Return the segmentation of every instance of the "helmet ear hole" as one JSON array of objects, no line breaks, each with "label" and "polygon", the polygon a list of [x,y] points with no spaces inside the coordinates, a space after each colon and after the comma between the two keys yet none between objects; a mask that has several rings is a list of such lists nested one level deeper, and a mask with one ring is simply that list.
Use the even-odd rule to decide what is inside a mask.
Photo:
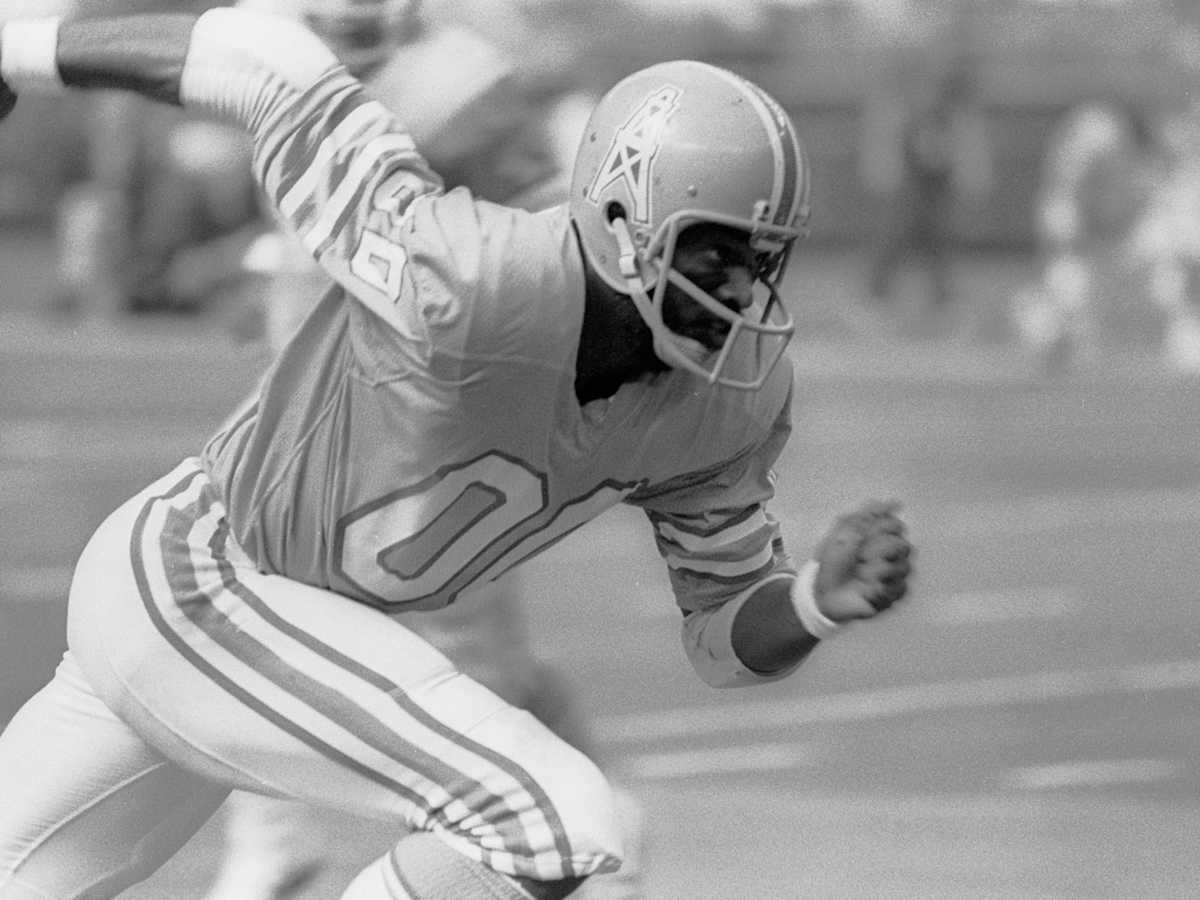
[{"label": "helmet ear hole", "polygon": [[605,221],[610,227],[616,219],[628,220],[627,213],[624,205],[617,201],[610,201],[605,207]]}]

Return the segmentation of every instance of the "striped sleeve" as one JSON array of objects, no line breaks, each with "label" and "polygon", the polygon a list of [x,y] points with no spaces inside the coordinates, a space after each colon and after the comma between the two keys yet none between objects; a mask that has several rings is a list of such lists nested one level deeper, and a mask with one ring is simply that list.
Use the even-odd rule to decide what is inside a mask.
[{"label": "striped sleeve", "polygon": [[751,443],[725,461],[702,471],[688,473],[635,492],[625,501],[644,509],[653,527],[657,549],[667,565],[677,603],[686,614],[724,603],[788,563],[778,523],[766,509],[775,494],[775,465],[791,433],[790,394],[774,411],[772,420],[760,420]]},{"label": "striped sleeve", "polygon": [[658,549],[666,564],[678,603],[686,613],[722,603],[786,565],[786,556],[778,524],[762,505],[755,504],[738,510],[721,510],[699,516],[674,516],[664,512],[648,511]]},{"label": "striped sleeve", "polygon": [[417,198],[441,189],[441,182],[421,158],[411,138],[384,107],[364,94],[360,84],[338,69],[295,100],[256,144],[255,164],[260,181],[283,222],[321,266],[354,297],[405,334],[412,304],[397,309],[402,300],[411,297],[412,285],[403,228],[406,215]]},{"label": "striped sleeve", "polygon": [[283,224],[346,292],[402,331],[411,311],[397,307],[412,288],[403,234],[407,215],[417,198],[441,190],[442,182],[421,156],[405,127],[330,55],[315,37],[294,23],[237,10],[222,9],[205,12],[195,27],[182,82],[184,101],[241,123],[253,134],[255,174]]},{"label": "striped sleeve", "polygon": [[794,577],[796,568],[784,548],[777,521],[759,504],[732,515],[710,515],[704,525],[657,513],[650,513],[659,550],[666,561],[676,599],[685,614],[680,634],[686,654],[700,678],[713,687],[735,687],[776,680],[785,676],[792,669],[767,675],[754,673],[738,657],[732,643],[732,624],[738,610],[766,581]]},{"label": "striped sleeve", "polygon": [[643,507],[653,528],[657,549],[665,562],[676,601],[683,612],[682,641],[690,661],[702,679],[715,686],[735,686],[780,678],[784,673],[763,677],[749,671],[737,658],[731,642],[730,625],[738,607],[765,581],[794,576],[796,569],[785,548],[779,525],[766,506],[775,494],[774,465],[790,434],[790,404],[785,402],[762,440],[724,465],[631,495],[626,502]]}]

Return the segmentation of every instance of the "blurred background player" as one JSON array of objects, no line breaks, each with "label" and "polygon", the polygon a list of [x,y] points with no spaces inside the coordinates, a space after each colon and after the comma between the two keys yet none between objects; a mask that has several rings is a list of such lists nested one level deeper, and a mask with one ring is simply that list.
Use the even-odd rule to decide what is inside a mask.
[{"label": "blurred background player", "polygon": [[[575,102],[571,94],[529,84],[508,54],[476,33],[440,23],[410,0],[240,0],[240,8],[301,19],[328,43],[352,72],[366,79],[375,95],[404,119],[422,152],[450,186],[461,183],[486,199],[535,209],[564,201],[572,159],[591,104]],[[510,575],[461,598],[445,610],[410,615],[410,626],[453,659],[458,667],[514,705],[529,710],[566,741],[596,758],[586,724],[562,675],[535,657],[524,624],[519,576]],[[206,900],[282,900],[299,894],[318,877],[323,866],[320,816],[299,804],[235,791],[225,806],[225,854]],[[304,248],[281,231],[272,229],[257,237],[245,258],[261,300],[265,344],[271,354],[280,349],[327,287],[327,277]],[[591,878],[577,893],[582,899],[635,900],[641,897],[643,827],[641,806],[626,789],[616,788],[628,855],[619,873]],[[238,171],[250,176],[248,162],[239,169],[215,168],[209,177],[229,181]],[[211,266],[226,265],[224,257],[213,255]]]},{"label": "blurred background player", "polygon": [[1161,316],[1161,331],[1155,335],[1162,364],[1169,371],[1181,374],[1200,374],[1200,307],[1197,303],[1197,274],[1200,270],[1200,105],[1189,99],[1165,119],[1163,130],[1167,164],[1161,176],[1152,184],[1144,212],[1132,231],[1129,248],[1135,264],[1142,268],[1146,289],[1154,308]]},{"label": "blurred background player", "polygon": [[1040,363],[1052,367],[1098,361],[1104,342],[1097,286],[1108,278],[1097,277],[1101,266],[1122,281],[1114,301],[1117,305],[1138,305],[1137,315],[1144,315],[1142,284],[1135,279],[1129,241],[1134,227],[1146,210],[1155,185],[1161,183],[1166,170],[1161,141],[1152,115],[1143,105],[1124,98],[1114,97],[1080,103],[1067,112],[1049,138],[1035,203],[1035,235],[1041,271],[1040,281],[1018,293],[1014,300],[1015,327],[1022,344]]},{"label": "blurred background player", "polygon": [[922,268],[929,283],[920,310],[941,319],[951,307],[955,292],[950,264],[955,247],[954,218],[959,201],[977,202],[990,190],[992,178],[991,150],[981,106],[976,63],[964,52],[945,59],[935,55],[898,52],[894,79],[882,85],[866,102],[861,166],[864,183],[882,207],[877,245],[868,272],[870,296],[881,302],[895,301],[898,275],[912,264]]}]

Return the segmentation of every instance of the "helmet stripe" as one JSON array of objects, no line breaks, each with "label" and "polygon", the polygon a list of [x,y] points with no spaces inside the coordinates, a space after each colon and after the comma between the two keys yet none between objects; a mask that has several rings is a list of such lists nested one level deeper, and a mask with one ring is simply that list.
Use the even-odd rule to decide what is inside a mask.
[{"label": "helmet stripe", "polygon": [[[790,226],[807,205],[808,183],[804,153],[788,117],[779,104],[758,86],[747,80],[714,66],[715,71],[739,88],[748,98],[763,124],[772,146],[775,171],[770,205],[775,214],[772,224],[779,226]],[[791,202],[785,209],[784,203],[790,198]]]},{"label": "helmet stripe", "polygon": [[778,103],[757,85],[751,83],[750,87],[759,97],[769,112],[769,125],[778,139],[778,151],[783,170],[782,185],[782,199],[791,198],[789,208],[776,207],[775,225],[793,225],[800,214],[806,216],[805,208],[808,204],[808,169],[803,148],[786,113]]}]

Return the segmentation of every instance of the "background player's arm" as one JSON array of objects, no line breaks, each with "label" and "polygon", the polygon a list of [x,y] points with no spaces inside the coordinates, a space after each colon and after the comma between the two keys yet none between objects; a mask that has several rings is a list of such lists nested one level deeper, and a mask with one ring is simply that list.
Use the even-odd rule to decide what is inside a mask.
[{"label": "background player's arm", "polygon": [[121,88],[231,121],[246,129],[254,138],[255,172],[280,216],[335,279],[387,321],[396,317],[406,256],[396,236],[408,207],[419,195],[440,189],[441,182],[416,151],[411,138],[379,103],[370,99],[318,37],[296,22],[220,7],[199,15],[150,15],[72,20],[18,20],[5,24],[0,45],[0,74],[15,91],[63,88]]}]

